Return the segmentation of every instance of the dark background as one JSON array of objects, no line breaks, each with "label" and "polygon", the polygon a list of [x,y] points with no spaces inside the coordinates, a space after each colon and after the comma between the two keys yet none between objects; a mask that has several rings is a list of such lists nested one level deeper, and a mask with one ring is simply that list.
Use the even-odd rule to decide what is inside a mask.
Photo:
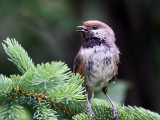
[{"label": "dark background", "polygon": [[[82,42],[82,35],[76,32],[76,26],[80,25],[87,20],[99,20],[108,24],[114,31],[117,39],[116,44],[120,49],[121,53],[120,57],[119,72],[118,78],[123,80],[129,82],[130,86],[126,93],[124,103],[126,105],[132,105],[141,106],[156,112],[160,113],[160,0],[90,0],[0,0],[0,42],[1,44],[6,37],[15,38],[23,46],[35,63],[50,62],[54,60],[59,61],[63,61],[68,64],[69,67],[72,68],[74,58],[76,55]],[[1,45],[0,46],[0,73],[8,76],[11,74],[20,74],[20,73],[13,64],[6,59],[7,57]]]}]

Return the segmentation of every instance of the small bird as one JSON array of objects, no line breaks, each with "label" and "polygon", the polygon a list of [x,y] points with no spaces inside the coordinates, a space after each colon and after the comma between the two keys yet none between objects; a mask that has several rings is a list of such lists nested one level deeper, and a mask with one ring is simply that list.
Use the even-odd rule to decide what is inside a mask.
[{"label": "small bird", "polygon": [[77,30],[83,33],[83,42],[81,47],[74,61],[74,65],[73,72],[78,73],[84,77],[84,85],[86,92],[85,91],[86,96],[86,100],[88,105],[88,111],[93,118],[94,114],[90,104],[89,99],[94,97],[94,92],[102,90],[103,92],[107,97],[112,105],[113,116],[115,120],[119,119],[118,118],[118,114],[117,110],[115,106],[108,95],[108,93],[107,88],[110,83],[114,82],[114,77],[116,76],[118,68],[117,64],[119,63],[119,50],[115,43],[115,35],[113,31],[109,26],[102,22],[95,20],[88,20],[90,21],[83,22],[83,26],[76,26],[81,30]]}]

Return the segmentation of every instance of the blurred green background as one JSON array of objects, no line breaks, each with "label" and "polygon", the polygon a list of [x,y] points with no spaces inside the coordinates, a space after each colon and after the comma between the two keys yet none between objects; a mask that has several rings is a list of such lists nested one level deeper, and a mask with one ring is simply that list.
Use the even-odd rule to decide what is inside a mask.
[{"label": "blurred green background", "polygon": [[[82,35],[76,32],[76,26],[80,25],[87,20],[99,20],[108,24],[114,31],[117,39],[116,43],[121,52],[120,57],[119,71],[118,78],[124,80],[120,80],[109,89],[115,88],[111,93],[113,99],[119,98],[121,103],[123,101],[125,105],[132,105],[141,106],[156,112],[160,113],[160,0],[93,0],[22,0],[0,0],[0,43],[2,43],[7,37],[14,38],[23,46],[35,63],[48,62],[55,60],[58,61],[63,61],[68,64],[71,69],[72,67],[74,58],[76,55],[82,42]],[[8,76],[11,74],[19,74],[19,72],[13,64],[7,60],[7,56],[4,52],[1,44],[0,46],[0,73]],[[128,85],[130,89],[126,89]]]}]

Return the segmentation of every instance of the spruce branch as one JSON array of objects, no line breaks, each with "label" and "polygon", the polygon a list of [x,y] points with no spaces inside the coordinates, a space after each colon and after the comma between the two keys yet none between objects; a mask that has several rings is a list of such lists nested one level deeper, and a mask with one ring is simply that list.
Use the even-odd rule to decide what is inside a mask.
[{"label": "spruce branch", "polygon": [[26,72],[23,76],[22,74],[20,88],[23,88],[23,90],[32,90],[44,92],[48,91],[50,89],[55,89],[55,86],[64,84],[70,77],[71,76],[71,72],[67,65],[62,62],[50,62],[52,63],[41,64],[41,65],[39,64],[35,67],[34,67]]},{"label": "spruce branch", "polygon": [[126,106],[128,107],[124,106],[123,109],[123,110],[129,114],[136,119],[151,120],[159,120],[160,119],[160,115],[156,113],[149,110],[145,109],[141,107],[131,106]]},{"label": "spruce branch", "polygon": [[3,97],[10,93],[12,89],[12,83],[11,79],[10,79],[5,76],[1,74],[0,75],[0,97],[2,97],[3,95]]},{"label": "spruce branch", "polygon": [[28,54],[15,39],[11,39],[7,38],[8,39],[4,40],[4,43],[2,43],[4,49],[6,53],[10,58],[8,58],[9,60],[15,64],[22,73],[24,73],[31,68],[35,67],[34,66],[34,63],[33,63],[31,58],[28,55]]},{"label": "spruce branch", "polygon": [[92,119],[90,115],[90,114],[85,113],[81,113],[71,118],[74,120],[91,120]]},{"label": "spruce branch", "polygon": [[6,101],[0,106],[0,119],[3,120],[21,120],[19,119],[24,118],[24,111],[22,106],[18,105],[17,101],[14,99],[10,99]]},{"label": "spruce branch", "polygon": [[[115,105],[116,105],[118,111],[119,119],[120,120],[158,120],[160,119],[160,115],[154,112],[152,112],[143,108],[139,107],[126,106],[119,104],[116,103]],[[98,116],[98,119],[103,119],[107,118],[108,119],[112,119],[112,112],[109,108],[110,104],[104,100],[98,99],[92,99],[91,101],[92,107],[95,113],[95,118],[96,120]]]},{"label": "spruce branch", "polygon": [[[83,78],[77,74],[73,74],[65,63],[61,62],[56,62],[54,61],[50,63],[45,63],[39,64],[35,66],[31,59],[27,53],[15,39],[11,39],[7,38],[8,39],[4,41],[3,46],[5,51],[10,58],[9,60],[14,63],[23,74],[21,75],[11,75],[9,79],[3,75],[0,75],[0,97],[7,98],[3,100],[4,104],[0,108],[0,119],[13,119],[17,120],[23,117],[24,112],[22,108],[19,104],[27,103],[35,107],[37,111],[33,114],[35,119],[51,119],[55,120],[61,118],[79,120],[87,120],[96,119],[94,120],[105,119],[110,120],[113,118],[112,111],[108,108],[111,106],[107,101],[99,99],[91,99],[91,105],[95,115],[92,119],[87,112],[87,106],[85,101],[84,89],[82,86],[83,82]],[[125,106],[120,104],[115,104],[118,110],[119,120],[160,120],[160,115],[140,107]]]},{"label": "spruce branch", "polygon": [[84,91],[84,88],[82,87],[83,79],[81,79],[81,76],[77,74],[76,75],[72,75],[72,77],[67,81],[68,82],[64,84],[62,88],[62,85],[58,85],[54,88],[56,89],[51,89],[47,94],[47,96],[49,96],[53,102],[58,102],[65,103],[63,102],[68,103],[70,100],[75,101],[79,101],[84,99],[85,97],[85,95],[83,95]]},{"label": "spruce branch", "polygon": [[50,107],[49,103],[45,102],[46,101],[42,101],[39,103],[35,102],[34,105],[33,109],[34,108],[36,108],[36,110],[33,117],[34,119],[43,120],[59,120],[57,118],[57,114],[56,116],[57,112],[50,108]]},{"label": "spruce branch", "polygon": [[[113,118],[113,114],[111,109],[110,108],[111,104],[104,100],[95,98],[96,99],[91,99],[91,101],[92,107],[96,117],[94,118],[97,119],[106,119],[106,118],[110,120],[111,119]],[[135,120],[135,118],[129,114],[126,110],[125,112],[122,108],[124,107],[122,105],[115,103],[118,113],[119,120]]]}]

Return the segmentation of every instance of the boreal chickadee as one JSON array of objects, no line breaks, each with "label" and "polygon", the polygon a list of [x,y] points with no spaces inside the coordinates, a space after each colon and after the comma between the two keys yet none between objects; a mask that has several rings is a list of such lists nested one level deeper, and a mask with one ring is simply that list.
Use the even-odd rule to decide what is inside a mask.
[{"label": "boreal chickadee", "polygon": [[108,85],[112,82],[113,82],[113,78],[117,73],[118,68],[117,64],[119,63],[119,50],[115,43],[115,36],[113,31],[109,26],[102,22],[95,20],[90,20],[85,22],[84,22],[82,26],[78,26],[79,30],[78,31],[83,33],[83,43],[75,59],[74,64],[74,72],[84,76],[84,86],[86,90],[86,98],[88,105],[88,111],[93,118],[94,114],[94,113],[89,102],[89,99],[94,97],[94,92],[102,90],[104,93],[108,98],[112,105],[112,108],[114,119],[118,120],[118,115],[117,110],[115,106],[108,95],[107,88]]}]

